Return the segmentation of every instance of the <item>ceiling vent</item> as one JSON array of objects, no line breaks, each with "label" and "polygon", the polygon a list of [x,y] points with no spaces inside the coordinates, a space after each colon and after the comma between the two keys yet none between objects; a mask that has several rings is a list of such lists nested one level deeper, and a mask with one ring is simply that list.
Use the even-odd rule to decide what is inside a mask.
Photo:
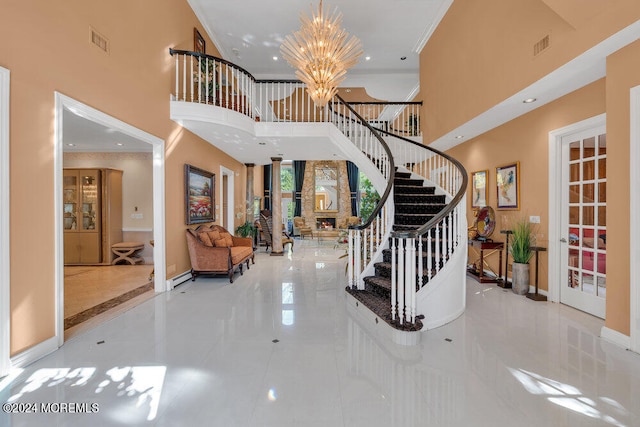
[{"label": "ceiling vent", "polygon": [[109,52],[109,43],[108,39],[96,31],[95,29],[91,28],[91,42],[101,50],[106,53],[108,54]]},{"label": "ceiling vent", "polygon": [[550,35],[547,35],[544,37],[536,43],[534,44],[533,48],[533,52],[534,56],[536,56],[548,49],[550,46]]}]

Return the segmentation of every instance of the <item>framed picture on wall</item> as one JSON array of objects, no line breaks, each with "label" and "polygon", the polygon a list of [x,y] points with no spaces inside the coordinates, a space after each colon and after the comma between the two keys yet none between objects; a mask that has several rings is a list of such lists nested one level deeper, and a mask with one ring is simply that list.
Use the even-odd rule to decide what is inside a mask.
[{"label": "framed picture on wall", "polygon": [[520,179],[519,174],[519,162],[515,162],[507,165],[496,167],[497,209],[505,210],[520,210],[520,192],[519,183]]},{"label": "framed picture on wall", "polygon": [[472,190],[471,204],[472,208],[479,208],[483,207],[487,205],[488,195],[488,170],[472,172],[471,177],[471,192]]},{"label": "framed picture on wall", "polygon": [[195,167],[185,163],[185,194],[186,216],[186,224],[202,223],[215,221],[215,174]]},{"label": "framed picture on wall", "polygon": [[198,28],[194,28],[194,52],[199,53],[205,54],[206,52],[206,46],[204,38],[202,36],[197,29]]}]

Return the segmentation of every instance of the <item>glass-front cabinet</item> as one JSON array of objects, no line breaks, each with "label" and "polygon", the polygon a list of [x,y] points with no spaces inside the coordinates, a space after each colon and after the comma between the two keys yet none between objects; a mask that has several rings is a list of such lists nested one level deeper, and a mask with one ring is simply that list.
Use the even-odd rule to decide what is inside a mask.
[{"label": "glass-front cabinet", "polygon": [[63,176],[63,225],[65,233],[65,263],[70,264],[99,263],[101,258],[100,215],[100,171],[92,169],[65,169]]}]

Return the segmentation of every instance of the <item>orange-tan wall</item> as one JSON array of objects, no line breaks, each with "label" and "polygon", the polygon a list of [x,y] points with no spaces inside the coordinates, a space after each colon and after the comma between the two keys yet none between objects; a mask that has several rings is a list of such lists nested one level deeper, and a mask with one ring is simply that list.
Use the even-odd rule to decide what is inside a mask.
[{"label": "orange-tan wall", "polygon": [[[613,34],[640,19],[640,2],[633,0],[610,2],[571,0],[489,0],[481,2],[454,2],[440,25],[421,53],[421,92],[425,101],[422,124],[425,141],[433,141],[521,90]],[[607,112],[607,154],[608,158],[607,197],[607,304],[605,326],[626,335],[630,333],[628,233],[630,219],[628,198],[629,168],[629,89],[640,84],[640,42],[636,42],[607,57],[607,77],[493,130],[451,150],[451,154],[462,161],[469,172],[489,169],[489,205],[496,207],[495,180],[495,166],[518,160],[521,165],[522,214],[542,216],[538,233],[543,245],[548,235],[548,132],[603,112]],[[551,35],[551,47],[537,57],[533,57],[533,44],[547,34]],[[542,254],[540,269],[540,282],[543,289],[548,289],[546,254]],[[514,216],[513,212],[497,211],[498,230]]]},{"label": "orange-tan wall", "polygon": [[[461,162],[470,176],[473,171],[488,170],[488,182],[489,194],[487,205],[493,207],[496,213],[496,229],[491,237],[496,241],[504,241],[504,235],[498,232],[502,229],[509,229],[519,217],[540,216],[541,222],[535,227],[538,246],[548,247],[548,226],[549,222],[548,193],[549,179],[548,161],[549,149],[548,144],[549,132],[605,112],[605,79],[602,79],[533,111],[452,149],[447,152]],[[520,166],[520,182],[521,206],[520,210],[497,210],[496,167],[517,162]],[[548,273],[547,252],[540,252],[539,283],[541,289],[548,290]],[[473,224],[474,218],[471,206],[471,194],[469,188],[467,197],[468,223]],[[498,272],[498,257],[494,256],[487,259],[493,269]]]},{"label": "orange-tan wall", "polygon": [[[166,148],[165,180],[166,186],[166,255],[168,278],[190,269],[185,240],[183,165],[187,163],[219,174],[220,165],[241,173],[244,166],[169,120],[169,99],[172,86],[172,60],[168,53],[169,47],[193,50],[193,28],[197,26],[207,42],[207,53],[218,54],[185,0],[161,1],[150,0],[128,1],[71,0],[60,2],[41,0],[0,0],[0,65],[11,70],[10,136],[11,164],[11,353],[16,354],[55,335],[55,316],[54,271],[54,187],[54,91],[60,92],[165,140]],[[90,43],[90,25],[109,40],[110,50],[108,56]],[[236,200],[244,200],[244,174],[236,182]]]},{"label": "orange-tan wall", "polygon": [[626,335],[630,335],[630,268],[629,249],[630,245],[629,226],[631,220],[638,220],[630,217],[629,193],[630,165],[629,159],[630,139],[630,89],[640,84],[640,41],[637,41],[607,57],[607,99],[606,104],[607,114],[607,192],[607,277],[606,326]]},{"label": "orange-tan wall", "polygon": [[[425,102],[422,124],[425,141],[433,141],[528,86],[611,35],[640,19],[640,1],[634,0],[601,1],[594,0],[484,0],[480,1],[455,1],[420,54],[420,85],[422,97]],[[532,46],[547,34],[551,36],[551,47],[534,58]]]}]

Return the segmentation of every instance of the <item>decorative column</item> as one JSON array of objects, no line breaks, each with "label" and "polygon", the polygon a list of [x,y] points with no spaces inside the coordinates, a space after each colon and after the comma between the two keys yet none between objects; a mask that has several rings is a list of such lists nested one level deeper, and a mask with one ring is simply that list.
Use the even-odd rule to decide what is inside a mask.
[{"label": "decorative column", "polygon": [[254,219],[253,205],[254,201],[254,163],[244,163],[247,169],[246,174],[246,222],[253,223]]},{"label": "decorative column", "polygon": [[282,212],[281,175],[281,157],[271,157],[272,163],[271,173],[272,177],[271,194],[272,233],[272,247],[271,256],[283,256],[282,233]]}]

